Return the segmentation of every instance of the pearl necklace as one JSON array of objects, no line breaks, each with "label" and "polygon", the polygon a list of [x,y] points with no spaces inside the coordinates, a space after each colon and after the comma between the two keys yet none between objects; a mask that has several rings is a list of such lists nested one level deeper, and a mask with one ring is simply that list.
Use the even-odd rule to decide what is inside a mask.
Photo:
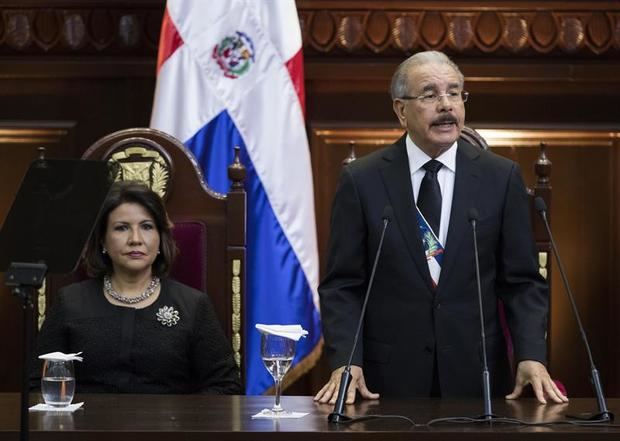
[{"label": "pearl necklace", "polygon": [[112,286],[111,280],[109,276],[105,274],[103,281],[104,288],[104,292],[114,299],[122,303],[127,304],[133,304],[138,303],[147,299],[153,294],[160,284],[160,279],[156,276],[154,276],[149,284],[142,294],[136,297],[126,297],[114,290]]}]

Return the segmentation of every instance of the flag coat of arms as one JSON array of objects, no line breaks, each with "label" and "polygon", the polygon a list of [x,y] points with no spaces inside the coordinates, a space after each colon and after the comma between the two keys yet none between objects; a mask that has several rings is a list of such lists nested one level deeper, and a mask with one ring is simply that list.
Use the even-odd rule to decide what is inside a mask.
[{"label": "flag coat of arms", "polygon": [[227,166],[233,161],[235,145],[241,147],[241,159],[247,169],[246,189],[248,196],[246,326],[246,394],[260,394],[273,386],[273,380],[263,365],[260,354],[260,336],[253,326],[257,323],[278,324],[299,324],[309,331],[308,337],[298,342],[293,366],[288,375],[295,377],[311,367],[320,354],[322,343],[318,305],[318,259],[311,165],[304,119],[303,64],[299,23],[294,0],[263,1],[249,0],[168,0],[162,25],[158,62],[158,71],[151,126],[179,138],[196,158],[210,187],[221,193],[228,192]]}]

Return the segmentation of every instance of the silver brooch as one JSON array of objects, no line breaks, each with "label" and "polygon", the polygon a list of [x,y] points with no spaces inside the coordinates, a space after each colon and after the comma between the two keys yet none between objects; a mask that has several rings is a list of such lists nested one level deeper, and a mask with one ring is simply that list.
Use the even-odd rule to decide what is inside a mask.
[{"label": "silver brooch", "polygon": [[157,319],[162,325],[170,327],[177,324],[180,319],[179,312],[170,306],[162,306],[156,314]]}]

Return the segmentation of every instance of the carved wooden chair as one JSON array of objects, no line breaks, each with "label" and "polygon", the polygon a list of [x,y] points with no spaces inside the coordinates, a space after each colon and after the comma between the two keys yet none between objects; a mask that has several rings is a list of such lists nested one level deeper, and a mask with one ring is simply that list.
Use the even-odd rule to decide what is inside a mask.
[{"label": "carved wooden chair", "polygon": [[[549,275],[548,258],[551,249],[551,245],[547,233],[541,220],[534,207],[534,199],[539,196],[543,198],[549,211],[551,206],[551,187],[550,182],[551,168],[551,164],[546,155],[546,147],[544,143],[541,143],[539,155],[535,164],[536,183],[531,187],[527,188],[528,193],[531,197],[531,221],[538,252],[539,270],[543,276],[550,281]],[[465,126],[461,133],[461,138],[473,145],[486,150],[490,148],[487,142],[476,130],[469,127]]]},{"label": "carved wooden chair", "polygon": [[163,132],[147,128],[131,128],[110,134],[97,141],[83,154],[82,159],[111,161],[119,164],[116,180],[142,181],[163,197],[170,218],[174,225],[173,234],[179,250],[179,254],[172,268],[171,277],[187,285],[209,294],[226,335],[230,338],[236,360],[244,378],[244,319],[246,268],[246,194],[243,184],[246,172],[237,154],[234,163],[229,166],[228,174],[232,184],[228,194],[220,194],[210,189],[204,180],[199,166],[180,141]]}]

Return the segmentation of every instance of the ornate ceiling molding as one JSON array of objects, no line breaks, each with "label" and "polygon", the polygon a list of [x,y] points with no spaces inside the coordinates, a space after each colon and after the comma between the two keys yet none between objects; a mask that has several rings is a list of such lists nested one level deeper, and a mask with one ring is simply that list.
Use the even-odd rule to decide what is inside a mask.
[{"label": "ornate ceiling molding", "polygon": [[116,5],[110,1],[111,5],[97,4],[93,6],[87,2],[66,1],[62,4],[51,6],[10,7],[4,6],[0,9],[0,55],[20,54],[25,55],[82,55],[147,56],[151,57],[156,54],[163,9],[163,3],[159,1],[148,4],[141,3],[136,6]]},{"label": "ornate ceiling molding", "polygon": [[[422,50],[441,50],[454,55],[481,57],[539,57],[548,56],[586,58],[601,56],[617,58],[620,53],[620,2],[614,1],[466,1],[416,1],[394,0],[375,1],[323,0],[297,0],[305,54],[309,58],[394,57]],[[164,1],[158,0],[91,2],[87,0],[23,0],[5,2],[0,11],[0,56],[23,55],[49,55],[53,56],[94,55],[153,57],[156,53]]]},{"label": "ornate ceiling molding", "polygon": [[[440,50],[451,54],[471,56],[507,56],[531,57],[550,56],[591,57],[605,55],[616,57],[620,54],[620,4],[613,2],[572,2],[572,9],[566,9],[567,2],[486,2],[504,5],[490,8],[480,4],[485,2],[441,2],[412,2],[408,5],[401,1],[373,2],[383,8],[349,9],[340,2],[299,1],[305,56],[311,58],[317,56],[392,56],[413,53],[422,50]],[[323,7],[323,3],[333,3],[333,9]],[[426,8],[419,3],[429,3]]]}]

